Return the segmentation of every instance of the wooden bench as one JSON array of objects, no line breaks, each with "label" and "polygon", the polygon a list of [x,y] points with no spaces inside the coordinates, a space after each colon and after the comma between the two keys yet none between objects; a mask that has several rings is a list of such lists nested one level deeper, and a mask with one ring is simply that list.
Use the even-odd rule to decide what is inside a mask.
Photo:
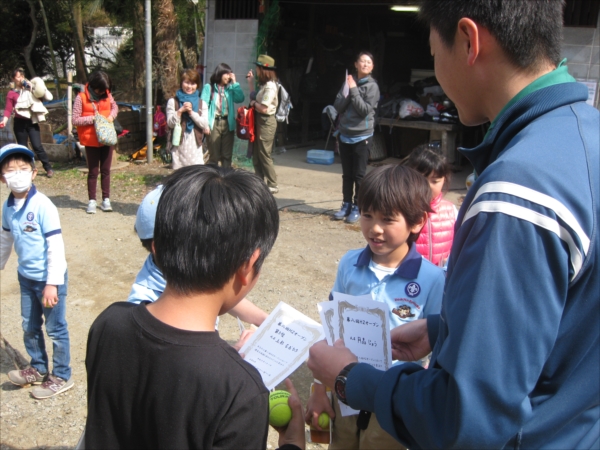
[{"label": "wooden bench", "polygon": [[457,130],[459,130],[459,124],[455,124],[435,122],[395,119],[385,118],[380,118],[376,120],[378,125],[392,127],[437,131],[441,132],[441,148],[442,154],[446,157],[448,162],[452,164],[455,163]]}]

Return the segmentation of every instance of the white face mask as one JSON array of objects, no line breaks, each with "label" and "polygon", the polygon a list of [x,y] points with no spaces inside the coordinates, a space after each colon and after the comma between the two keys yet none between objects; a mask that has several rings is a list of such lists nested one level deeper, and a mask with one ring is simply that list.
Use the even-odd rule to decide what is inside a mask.
[{"label": "white face mask", "polygon": [[11,175],[10,173],[4,174],[7,185],[10,190],[15,193],[22,193],[27,191],[31,187],[32,183],[32,171],[16,171]]}]

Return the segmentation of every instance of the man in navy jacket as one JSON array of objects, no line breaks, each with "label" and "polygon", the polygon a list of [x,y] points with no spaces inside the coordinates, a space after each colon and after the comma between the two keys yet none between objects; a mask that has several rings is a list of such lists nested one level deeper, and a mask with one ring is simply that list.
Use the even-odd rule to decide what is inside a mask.
[{"label": "man in navy jacket", "polygon": [[410,362],[383,372],[364,364],[353,364],[357,358],[339,342],[332,348],[321,342],[311,348],[309,369],[353,408],[375,412],[382,427],[409,448],[549,448],[553,449],[596,448],[600,447],[600,281],[598,225],[600,197],[599,174],[600,124],[599,111],[586,104],[587,88],[575,82],[560,59],[563,1],[484,0],[422,1],[421,16],[430,27],[430,42],[438,82],[457,107],[462,124],[473,126],[490,121],[491,126],[480,146],[463,152],[479,174],[459,212],[448,271],[441,315],[399,327],[391,334],[394,358],[413,361],[433,350],[429,370]]}]

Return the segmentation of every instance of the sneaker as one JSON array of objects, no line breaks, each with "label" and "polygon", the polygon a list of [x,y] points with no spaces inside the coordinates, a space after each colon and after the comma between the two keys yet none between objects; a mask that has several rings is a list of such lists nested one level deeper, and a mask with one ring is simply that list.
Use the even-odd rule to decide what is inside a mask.
[{"label": "sneaker", "polygon": [[11,383],[21,386],[25,386],[33,384],[42,384],[46,378],[46,374],[40,374],[34,367],[29,367],[23,370],[13,370],[8,373],[8,377]]},{"label": "sneaker", "polygon": [[353,204],[351,208],[351,210],[349,214],[345,219],[346,223],[351,223],[349,224],[355,223],[359,220],[360,216],[358,206]]},{"label": "sneaker", "polygon": [[279,191],[278,187],[270,187],[268,188],[271,193],[274,194],[278,193]]},{"label": "sneaker", "polygon": [[342,220],[350,214],[352,206],[352,204],[347,202],[343,202],[340,211],[336,212],[333,216],[334,221],[335,220]]},{"label": "sneaker", "polygon": [[96,212],[96,208],[97,204],[96,200],[90,200],[88,204],[87,211],[86,209],[87,214],[95,214]]},{"label": "sneaker", "polygon": [[104,212],[109,212],[113,211],[109,198],[105,198],[102,203],[100,207]]},{"label": "sneaker", "polygon": [[48,375],[47,381],[43,382],[41,386],[34,389],[31,393],[32,396],[37,399],[43,399],[48,398],[66,391],[74,386],[74,382],[72,378],[68,380],[64,380],[60,378],[53,375]]},{"label": "sneaker", "polygon": [[47,170],[46,174],[47,178],[52,178],[54,175],[54,171],[52,169],[48,169],[50,170]]}]

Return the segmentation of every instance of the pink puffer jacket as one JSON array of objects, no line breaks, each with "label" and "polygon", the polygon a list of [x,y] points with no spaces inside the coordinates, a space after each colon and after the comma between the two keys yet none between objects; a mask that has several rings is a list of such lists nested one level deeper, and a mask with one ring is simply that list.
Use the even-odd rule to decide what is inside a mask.
[{"label": "pink puffer jacket", "polygon": [[450,253],[451,248],[454,236],[454,227],[456,219],[456,207],[450,202],[442,199],[442,193],[432,200],[430,205],[434,212],[428,214],[428,218],[427,222],[423,228],[416,243],[418,252],[428,260],[437,265],[443,266]]}]

